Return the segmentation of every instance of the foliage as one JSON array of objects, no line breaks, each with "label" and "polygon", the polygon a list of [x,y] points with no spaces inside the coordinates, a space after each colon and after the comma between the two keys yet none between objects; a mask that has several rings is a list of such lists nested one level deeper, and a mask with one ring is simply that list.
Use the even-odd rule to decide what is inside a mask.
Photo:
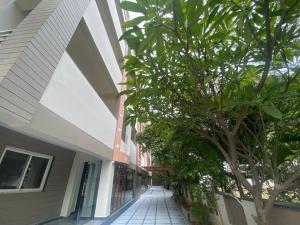
[{"label": "foliage", "polygon": [[[175,197],[179,199],[183,199],[184,204],[187,204],[193,217],[198,219],[201,224],[209,224],[210,216],[216,206],[215,204],[214,189],[223,186],[224,178],[227,175],[223,169],[223,158],[218,153],[217,149],[209,144],[197,139],[197,137],[193,136],[181,127],[175,130],[171,130],[170,128],[152,125],[148,125],[143,132],[137,135],[137,142],[143,145],[143,151],[150,152],[153,157],[154,163],[161,165],[167,165],[171,167],[171,173],[167,176],[159,176],[166,184],[172,188]],[[189,198],[192,203],[186,203],[185,199]],[[155,178],[159,175],[158,174],[154,174]],[[205,198],[205,203],[203,200]]]},{"label": "foliage", "polygon": [[[296,179],[300,176],[299,153],[299,129],[300,125],[299,100],[300,89],[299,66],[298,62],[300,45],[299,39],[300,31],[298,20],[300,12],[300,0],[273,1],[269,0],[252,1],[232,0],[227,1],[215,0],[138,0],[134,2],[123,1],[121,5],[124,9],[140,13],[140,16],[125,23],[124,27],[128,29],[120,38],[126,40],[133,53],[127,57],[125,69],[129,77],[127,84],[131,88],[124,92],[128,97],[125,103],[129,114],[128,121],[151,122],[152,125],[163,128],[167,127],[170,133],[157,135],[165,141],[171,140],[172,151],[166,156],[183,170],[192,171],[194,167],[209,174],[213,172],[202,167],[204,158],[207,153],[207,162],[213,162],[214,157],[226,160],[234,176],[253,197],[258,215],[257,222],[261,225],[268,224],[266,215],[278,196],[288,190],[293,189]],[[264,184],[271,180],[274,184],[267,190],[270,196],[266,204],[263,204],[262,195],[264,191]],[[248,165],[251,175],[251,183],[242,172],[242,165]],[[191,174],[184,172],[189,180],[200,179],[192,172]],[[178,141],[176,134],[183,129],[184,140]],[[185,142],[192,143],[190,137],[203,147],[190,145],[186,147]],[[159,141],[157,150],[162,149]],[[168,137],[168,135],[175,137],[175,141]],[[214,163],[209,169],[216,168]],[[192,165],[185,163],[189,159]]]},{"label": "foliage", "polygon": [[210,211],[208,207],[206,206],[208,205],[204,205],[198,202],[197,203],[193,203],[193,204],[190,209],[191,214],[195,217],[196,217],[200,224],[204,224],[208,225],[212,224],[210,222],[211,209]]},{"label": "foliage", "polygon": [[166,137],[169,134],[165,133],[159,132],[159,128],[152,127],[146,126],[145,130],[141,133],[136,134],[136,142],[142,145],[142,151],[151,153],[153,157],[153,164],[164,165],[168,163],[168,161],[169,155],[167,154],[163,151]]}]

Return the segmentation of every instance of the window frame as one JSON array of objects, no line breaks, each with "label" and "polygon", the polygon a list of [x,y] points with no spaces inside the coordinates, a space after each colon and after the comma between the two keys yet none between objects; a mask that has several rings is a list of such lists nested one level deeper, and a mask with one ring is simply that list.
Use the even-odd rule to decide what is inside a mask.
[{"label": "window frame", "polygon": [[[48,155],[34,152],[23,149],[18,148],[9,146],[6,146],[0,158],[0,166],[7,151],[9,151],[28,155],[29,159],[26,163],[23,173],[22,173],[20,182],[18,188],[14,189],[1,189],[0,187],[0,194],[17,193],[36,192],[42,192],[45,186],[45,184],[49,174],[53,159],[53,156]],[[24,180],[29,166],[32,159],[32,157],[37,157],[45,159],[49,159],[45,170],[43,176],[40,187],[38,188],[33,188],[21,189]]]}]

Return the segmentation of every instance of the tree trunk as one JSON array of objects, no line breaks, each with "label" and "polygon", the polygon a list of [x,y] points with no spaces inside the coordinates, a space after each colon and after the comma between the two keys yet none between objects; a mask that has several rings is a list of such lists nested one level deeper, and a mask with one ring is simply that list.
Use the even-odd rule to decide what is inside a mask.
[{"label": "tree trunk", "polygon": [[267,214],[264,209],[263,202],[262,198],[259,196],[254,196],[254,202],[257,214],[257,217],[255,219],[257,224],[260,225],[269,225],[269,220],[268,222]]},{"label": "tree trunk", "polygon": [[243,188],[240,181],[234,176],[234,179],[237,186],[238,190],[240,194],[240,197],[243,199],[245,199],[246,196],[245,196]]}]

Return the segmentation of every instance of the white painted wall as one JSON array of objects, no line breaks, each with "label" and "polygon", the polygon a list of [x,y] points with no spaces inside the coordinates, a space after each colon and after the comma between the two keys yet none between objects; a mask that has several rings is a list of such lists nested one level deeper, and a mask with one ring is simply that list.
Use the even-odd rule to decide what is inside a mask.
[{"label": "white painted wall", "polygon": [[131,149],[131,144],[130,146],[131,138],[131,129],[132,129],[130,125],[127,125],[126,128],[126,148],[125,153],[128,155],[130,155]]},{"label": "white painted wall", "polygon": [[23,11],[19,8],[15,2],[9,2],[9,3],[1,5],[0,6],[0,31],[7,30],[11,30],[17,27],[18,24],[24,19],[27,14],[27,13]]},{"label": "white painted wall", "polygon": [[106,217],[110,215],[111,199],[113,186],[114,170],[114,162],[110,161],[103,161],[102,164],[98,193],[96,205],[95,216],[97,218],[102,217]]},{"label": "white painted wall", "polygon": [[20,8],[24,11],[26,11],[34,9],[38,4],[41,0],[15,0],[15,1],[19,8]]},{"label": "white painted wall", "polygon": [[[118,10],[117,9],[116,2],[113,0],[107,0],[108,4],[111,15],[112,16],[114,25],[118,38],[120,38],[123,33],[123,32],[119,18]],[[120,41],[120,46],[124,57],[126,54],[126,46],[125,41]]]},{"label": "white painted wall", "polygon": [[60,116],[46,107],[40,104],[29,125],[26,124],[21,126],[19,125],[14,126],[10,126],[10,128],[23,133],[30,136],[44,141],[50,143],[72,150],[90,154],[100,158],[112,160],[113,154],[112,148],[106,145],[100,141],[93,137],[65,119]]},{"label": "white painted wall", "polygon": [[141,166],[143,167],[147,166],[151,166],[151,162],[150,160],[150,164],[148,164],[148,160],[147,160],[149,156],[149,153],[142,153],[141,156]]},{"label": "white painted wall", "polygon": [[11,0],[0,0],[0,8],[5,6],[11,2],[13,1]]},{"label": "white painted wall", "polygon": [[109,72],[118,90],[120,91],[120,86],[119,84],[122,80],[122,75],[117,61],[107,34],[105,31],[105,27],[101,17],[96,3],[95,0],[92,0],[89,5],[83,17],[95,42],[98,49]]},{"label": "white painted wall", "polygon": [[129,143],[130,149],[130,163],[134,165],[138,164],[137,163],[137,153],[136,146],[130,139],[130,145]]},{"label": "white painted wall", "polygon": [[71,58],[67,53],[64,53],[45,92],[42,97],[40,103],[67,121],[73,124],[97,140],[103,143],[110,148],[113,149],[116,125],[116,120],[109,110],[78,68]]},{"label": "white painted wall", "polygon": [[126,154],[127,152],[127,143],[122,140],[121,141],[120,151]]}]

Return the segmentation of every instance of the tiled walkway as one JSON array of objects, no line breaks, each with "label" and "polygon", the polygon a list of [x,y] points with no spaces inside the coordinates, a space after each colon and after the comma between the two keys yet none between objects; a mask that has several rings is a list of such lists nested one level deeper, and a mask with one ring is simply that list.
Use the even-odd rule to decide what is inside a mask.
[{"label": "tiled walkway", "polygon": [[172,193],[160,187],[153,187],[140,197],[140,199],[131,206],[112,223],[112,225],[144,225],[142,224],[149,225],[189,225],[186,221],[180,211],[171,197]]}]

